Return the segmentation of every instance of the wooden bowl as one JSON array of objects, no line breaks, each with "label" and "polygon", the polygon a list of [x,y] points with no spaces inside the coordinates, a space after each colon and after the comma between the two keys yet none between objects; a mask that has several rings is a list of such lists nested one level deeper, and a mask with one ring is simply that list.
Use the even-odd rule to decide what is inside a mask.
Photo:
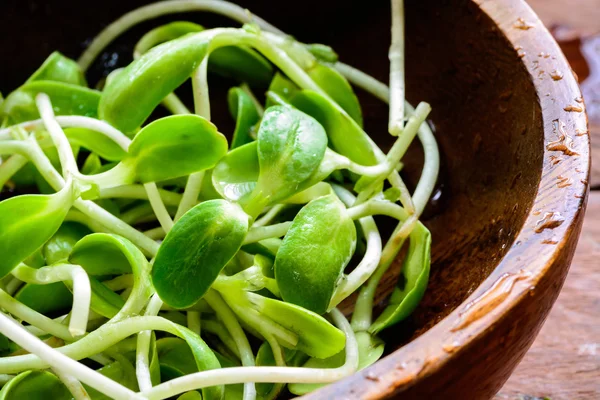
[{"label": "wooden bowl", "polygon": [[[590,160],[586,117],[577,81],[557,44],[530,8],[522,0],[471,1],[407,0],[407,91],[410,101],[428,101],[433,107],[432,117],[443,158],[440,184],[425,219],[433,234],[433,263],[429,289],[420,307],[408,320],[384,333],[390,354],[376,364],[344,380],[312,393],[308,398],[364,399],[398,397],[405,399],[486,399],[498,391],[531,345],[563,284],[579,235],[587,197]],[[54,48],[76,58],[83,48],[82,39],[92,37],[102,26],[145,1],[106,0],[97,8],[74,1],[10,0],[0,5],[0,34],[3,44],[3,60],[0,89],[5,93],[23,81]],[[274,8],[271,1],[240,2],[302,41],[330,43],[339,53],[342,60],[386,81],[388,72],[389,8],[387,1],[366,3],[308,0]],[[361,92],[367,130],[384,146],[391,141],[386,133],[387,106]],[[114,44],[91,72],[96,78],[107,66],[128,63],[132,44],[146,29],[157,24],[156,20],[133,30],[130,36]],[[415,146],[407,163],[407,180],[414,185],[421,154]],[[177,17],[207,23],[229,23],[224,19],[192,14]],[[210,91],[214,101],[225,104],[220,88]],[[381,292],[386,294],[394,282],[389,278]]]}]

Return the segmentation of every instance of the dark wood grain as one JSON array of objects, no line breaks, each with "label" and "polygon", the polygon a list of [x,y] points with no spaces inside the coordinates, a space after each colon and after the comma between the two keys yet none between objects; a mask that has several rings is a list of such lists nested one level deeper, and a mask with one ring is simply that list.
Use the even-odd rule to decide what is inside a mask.
[{"label": "dark wood grain", "polygon": [[595,400],[600,398],[600,268],[598,268],[600,257],[600,191],[594,191],[590,195],[582,232],[575,256],[570,271],[560,295],[536,341],[507,383],[496,397],[496,400],[515,400],[525,396],[540,397],[548,396],[553,400]]}]

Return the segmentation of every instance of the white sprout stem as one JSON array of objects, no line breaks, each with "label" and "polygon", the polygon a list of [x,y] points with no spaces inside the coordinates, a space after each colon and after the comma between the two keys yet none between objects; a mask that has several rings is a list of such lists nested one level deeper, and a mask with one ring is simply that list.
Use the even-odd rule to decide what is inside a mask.
[{"label": "white sprout stem", "polygon": [[195,333],[200,336],[201,332],[201,323],[200,312],[191,310],[186,312],[187,324],[188,328]]},{"label": "white sprout stem", "polygon": [[[208,51],[204,58],[192,76],[193,96],[194,99],[195,113],[210,121],[211,116],[207,70],[209,55]],[[182,200],[177,210],[175,218],[176,221],[195,205],[201,190],[202,184],[204,177],[204,170],[191,174],[188,178],[184,191]]]},{"label": "white sprout stem", "polygon": [[74,339],[68,328],[59,322],[55,321],[36,311],[15,299],[4,291],[0,289],[0,308],[11,314],[19,319],[28,323],[38,328],[47,333],[57,337],[66,341],[73,341]]},{"label": "white sprout stem", "polygon": [[170,93],[162,100],[162,104],[173,114],[191,114],[191,112],[179,98],[175,93]]},{"label": "white sprout stem", "polygon": [[[152,331],[150,330],[140,331],[137,338],[136,355],[136,375],[139,387],[141,391],[149,390],[152,386],[150,370],[150,359],[149,361],[150,346]],[[146,316],[157,316],[163,303],[157,294],[154,294],[149,303],[144,314]]]},{"label": "white sprout stem", "polygon": [[184,376],[161,384],[142,394],[149,400],[162,400],[178,394],[184,392],[214,385],[251,382],[280,383],[329,383],[341,379],[354,373],[358,368],[358,347],[352,328],[342,313],[335,308],[331,313],[335,323],[344,333],[346,337],[346,357],[344,365],[340,367],[324,369],[295,367],[236,367],[205,371]]},{"label": "white sprout stem", "polygon": [[70,145],[62,129],[56,120],[49,96],[44,93],[39,93],[36,97],[36,103],[42,120],[49,134],[57,149],[62,169],[63,175],[66,179],[71,174],[77,174],[78,168]]},{"label": "white sprout stem", "polygon": [[[77,341],[56,349],[59,352],[74,360],[79,360],[104,351],[130,336],[145,330],[153,330],[164,331],[179,337],[180,336],[179,329],[176,324],[162,317],[150,316],[137,316],[126,318],[119,321],[106,323]],[[42,369],[47,368],[50,364],[35,353],[30,354],[0,358],[0,373],[14,373],[29,369]]]},{"label": "white sprout stem", "polygon": [[163,230],[168,234],[172,228],[174,224],[173,220],[170,215],[161,197],[161,195],[155,182],[144,183],[144,185],[150,204]]},{"label": "white sprout stem", "polygon": [[[151,256],[155,256],[158,250],[159,244],[96,204],[92,201],[77,199],[74,203],[75,208],[79,210],[113,232],[127,238]],[[24,142],[9,141],[0,142],[0,154],[12,154],[17,153],[25,156],[32,161],[42,176],[55,190],[59,191],[65,184],[64,180],[52,165],[35,140]]]},{"label": "white sprout stem", "polygon": [[122,34],[134,26],[142,22],[165,15],[184,12],[199,11],[205,11],[220,14],[242,23],[252,22],[266,30],[282,34],[284,33],[260,18],[251,14],[245,9],[235,4],[226,1],[218,0],[173,0],[171,1],[165,1],[147,5],[131,11],[109,25],[98,35],[95,38],[78,60],[79,64],[84,71],[88,69],[91,64],[109,44]]},{"label": "white sprout stem", "polygon": [[[387,215],[402,221],[408,218],[410,214],[403,208],[397,204],[387,201],[371,200],[367,202],[347,209],[349,216],[353,219],[358,219],[372,215]],[[281,237],[285,235],[293,222],[287,221],[276,224],[265,226],[252,227],[249,231],[244,240],[243,244],[248,244],[275,237]]]},{"label": "white sprout stem", "polygon": [[361,203],[367,199],[373,192],[374,188],[393,172],[395,172],[395,167],[400,161],[408,149],[414,138],[417,134],[420,126],[426,122],[426,119],[431,109],[428,103],[421,102],[411,116],[402,134],[395,142],[386,157],[387,161],[386,165],[388,169],[363,190],[362,189],[356,202]]},{"label": "white sprout stem", "polygon": [[390,87],[389,128],[389,133],[394,136],[398,136],[402,133],[404,121],[405,81],[405,70],[404,59],[405,55],[404,44],[404,0],[391,0],[391,15],[392,19],[391,30],[391,45],[389,50],[390,70]]},{"label": "white sprout stem", "polygon": [[[383,251],[382,262],[390,263],[397,253],[398,249],[398,244],[403,241],[399,235],[402,228],[402,235],[406,236],[418,217],[423,211],[434,189],[439,171],[440,159],[438,146],[432,131],[428,124],[424,123],[419,127],[418,136],[424,149],[425,161],[420,180],[414,193],[415,207],[416,213],[410,224],[406,224],[402,227],[398,226],[391,239],[397,239],[388,241]],[[390,96],[390,90],[385,84],[359,70],[345,64],[337,62],[334,67],[347,78],[350,82],[372,94],[384,102],[389,102]],[[414,109],[407,103],[404,104],[409,113],[414,113]]]},{"label": "white sprout stem", "polygon": [[[366,249],[363,258],[353,271],[349,274],[345,276],[337,288],[329,304],[329,310],[335,307],[342,301],[364,284],[373,273],[377,267],[382,253],[382,240],[373,217],[368,216],[359,219],[366,241]],[[336,185],[335,190],[337,194],[340,198],[347,206],[352,204],[355,200],[355,196],[349,191],[340,186]]]},{"label": "white sprout stem", "polygon": [[[19,325],[0,311],[0,332],[24,349],[35,355],[34,357],[46,366],[60,369],[63,373],[68,374],[83,382],[101,392],[116,399],[122,399],[143,400],[146,398],[138,394],[123,386],[94,370],[70,358],[66,355],[46,344],[36,337],[30,334]],[[24,356],[4,358],[2,364],[8,359],[15,358]]]},{"label": "white sprout stem", "polygon": [[105,233],[110,233],[110,230],[103,225],[99,223],[95,220],[87,215],[77,210],[69,210],[65,218],[65,221],[76,222],[84,225],[88,227],[91,231],[98,233],[98,232]]},{"label": "white sprout stem", "polygon": [[[89,129],[102,134],[111,139],[120,146],[126,152],[131,141],[128,137],[121,132],[104,121],[95,119],[90,117],[80,116],[55,116],[55,119],[62,128],[82,128]],[[2,129],[0,129],[0,140],[9,140],[11,137],[11,132],[16,128],[26,129],[27,132],[44,126],[44,122],[40,119],[24,122],[17,125]]]},{"label": "white sprout stem", "polygon": [[175,221],[178,221],[183,215],[197,204],[198,200],[198,196],[201,190],[205,172],[201,171],[196,173],[191,174],[188,178],[184,192],[175,215]]},{"label": "white sprout stem", "polygon": [[[248,340],[235,315],[219,294],[214,289],[209,289],[204,298],[217,315],[231,335],[236,344],[240,354],[242,365],[246,367],[253,367],[255,364],[254,356]],[[253,381],[245,381],[244,388],[243,400],[252,400],[256,398],[256,389]],[[214,386],[220,383],[213,383]]]},{"label": "white sprout stem", "polygon": [[28,160],[24,157],[20,155],[16,154],[11,156],[5,161],[0,164],[0,192],[4,185],[22,168],[27,164]]},{"label": "white sprout stem", "polygon": [[221,294],[225,298],[227,303],[236,314],[241,319],[251,326],[261,326],[282,342],[287,344],[290,346],[296,346],[299,339],[297,334],[286,329],[276,322],[267,317],[262,316],[259,311],[249,307],[245,307],[237,303],[235,298],[231,295],[231,291],[226,287],[220,287],[219,289]]},{"label": "white sprout stem", "polygon": [[145,236],[149,237],[153,240],[160,240],[165,238],[166,234],[165,230],[161,227],[157,227],[145,231],[143,232]]},{"label": "white sprout stem", "polygon": [[347,157],[328,149],[327,148],[325,157],[332,162],[336,169],[346,169],[357,174],[369,177],[376,178],[385,173],[390,169],[386,160],[373,166],[366,166],[355,163]]},{"label": "white sprout stem", "polygon": [[381,82],[369,75],[349,65],[339,62],[334,64],[334,68],[353,84],[361,88],[370,93],[385,103],[389,103],[390,91],[388,87],[385,83]]},{"label": "white sprout stem", "polygon": [[[440,159],[438,146],[432,131],[428,124],[424,123],[419,126],[418,135],[423,147],[425,156],[425,161],[420,180],[414,193],[413,198],[419,204],[415,204],[415,208],[419,211],[418,214],[422,213],[425,206],[433,191],[439,172]],[[370,93],[384,102],[389,102],[390,94],[389,88],[383,83],[359,70],[345,64],[337,62],[334,67],[352,83]],[[408,113],[414,113],[414,109],[409,103],[405,102],[405,106]]]},{"label": "white sprout stem", "polygon": [[285,205],[283,204],[277,204],[272,207],[261,217],[254,222],[253,227],[260,227],[264,226],[268,224],[284,209]]},{"label": "white sprout stem", "polygon": [[75,337],[80,336],[86,333],[91,299],[91,288],[89,278],[84,269],[80,265],[64,264],[59,264],[38,269],[32,268],[24,264],[21,264],[11,271],[14,276],[28,283],[42,285],[71,280],[73,283],[73,303],[69,328],[70,333]]},{"label": "white sprout stem", "polygon": [[265,111],[263,106],[256,97],[247,83],[242,83],[240,87],[249,97],[252,101],[256,109],[259,116],[262,117]]},{"label": "white sprout stem", "polygon": [[281,237],[285,235],[289,229],[292,223],[291,221],[287,221],[281,223],[265,226],[260,226],[251,228],[245,238],[243,243],[246,244],[258,242],[265,239],[276,237]]},{"label": "white sprout stem", "polygon": [[64,372],[59,368],[51,368],[57,376],[67,388],[72,395],[75,400],[91,400],[91,398],[79,380],[73,376],[69,374]]},{"label": "white sprout stem", "polygon": [[112,279],[108,281],[102,281],[103,285],[113,291],[118,291],[123,290],[129,287],[132,287],[134,282],[134,278],[133,274],[124,274]]},{"label": "white sprout stem", "polygon": [[[142,185],[136,184],[126,185],[108,188],[101,188],[99,194],[98,199],[117,198],[123,198],[145,200],[149,198],[146,188]],[[158,192],[163,203],[168,206],[177,206],[180,202],[182,198],[181,194],[162,189],[158,189]]]},{"label": "white sprout stem", "polygon": [[97,354],[99,355],[96,355],[88,357],[90,359],[104,366],[112,363],[114,361],[111,358],[102,354]]}]

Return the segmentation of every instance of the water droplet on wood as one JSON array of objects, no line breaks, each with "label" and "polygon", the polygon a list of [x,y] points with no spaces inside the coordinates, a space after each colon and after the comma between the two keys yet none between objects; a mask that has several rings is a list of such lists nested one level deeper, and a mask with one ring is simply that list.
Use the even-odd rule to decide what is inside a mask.
[{"label": "water droplet on wood", "polygon": [[534,26],[526,22],[523,18],[519,17],[513,26],[514,28],[522,30],[528,30],[533,28]]},{"label": "water droplet on wood", "polygon": [[564,222],[564,218],[557,210],[552,212],[546,212],[543,217],[543,218],[537,221],[534,231],[537,233],[541,233],[546,229],[554,229],[560,226]]},{"label": "water droplet on wood", "polygon": [[545,146],[548,151],[559,151],[566,155],[572,156],[579,155],[579,153],[575,152],[572,147],[573,145],[573,140],[567,133],[565,129],[565,124],[559,120],[555,120],[553,123],[554,130],[557,135],[558,140],[550,142]]},{"label": "water droplet on wood", "polygon": [[555,69],[549,73],[550,77],[555,81],[559,81],[563,79],[563,73]]},{"label": "water droplet on wood", "polygon": [[583,110],[583,108],[579,106],[573,105],[568,105],[564,107],[564,111],[571,112],[582,112]]},{"label": "water droplet on wood", "polygon": [[562,188],[567,187],[572,185],[572,181],[571,178],[567,177],[563,177],[559,175],[557,178],[558,180],[557,186],[558,188]]},{"label": "water droplet on wood", "polygon": [[502,303],[510,294],[516,282],[528,278],[532,275],[526,271],[522,270],[517,273],[505,273],[488,289],[475,299],[467,304],[464,309],[459,315],[459,319],[455,325],[450,330],[454,332],[465,328],[486,315]]}]

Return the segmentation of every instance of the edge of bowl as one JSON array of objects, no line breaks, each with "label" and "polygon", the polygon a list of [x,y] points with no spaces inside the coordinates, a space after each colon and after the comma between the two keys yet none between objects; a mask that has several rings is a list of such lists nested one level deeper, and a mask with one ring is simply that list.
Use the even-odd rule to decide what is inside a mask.
[{"label": "edge of bowl", "polygon": [[[467,351],[469,346],[482,337],[528,297],[535,296],[537,283],[552,272],[558,272],[559,281],[552,283],[556,287],[546,307],[539,310],[541,318],[525,348],[521,349],[520,360],[533,341],[562,286],[578,239],[589,192],[590,156],[590,141],[584,103],[576,78],[559,46],[532,9],[522,0],[471,0],[492,20],[515,49],[515,57],[520,57],[531,77],[541,108],[544,136],[544,148],[542,173],[535,199],[523,226],[512,246],[493,272],[459,307],[421,336],[378,362],[346,379],[308,395],[303,398],[351,398],[372,399],[389,397],[414,385],[419,379],[432,375],[439,370],[453,357]],[[540,59],[539,49],[552,56],[544,58],[565,75],[560,80],[538,79],[538,64],[531,61]],[[559,140],[562,128],[572,140],[571,154],[557,164],[551,157],[561,153],[547,149],[548,143]],[[556,190],[562,174],[566,176],[577,175],[569,181],[570,185]],[[545,216],[553,228],[541,229]],[[582,107],[580,112],[567,106]],[[506,380],[517,363],[510,367]],[[519,29],[515,24],[526,24]]]}]

